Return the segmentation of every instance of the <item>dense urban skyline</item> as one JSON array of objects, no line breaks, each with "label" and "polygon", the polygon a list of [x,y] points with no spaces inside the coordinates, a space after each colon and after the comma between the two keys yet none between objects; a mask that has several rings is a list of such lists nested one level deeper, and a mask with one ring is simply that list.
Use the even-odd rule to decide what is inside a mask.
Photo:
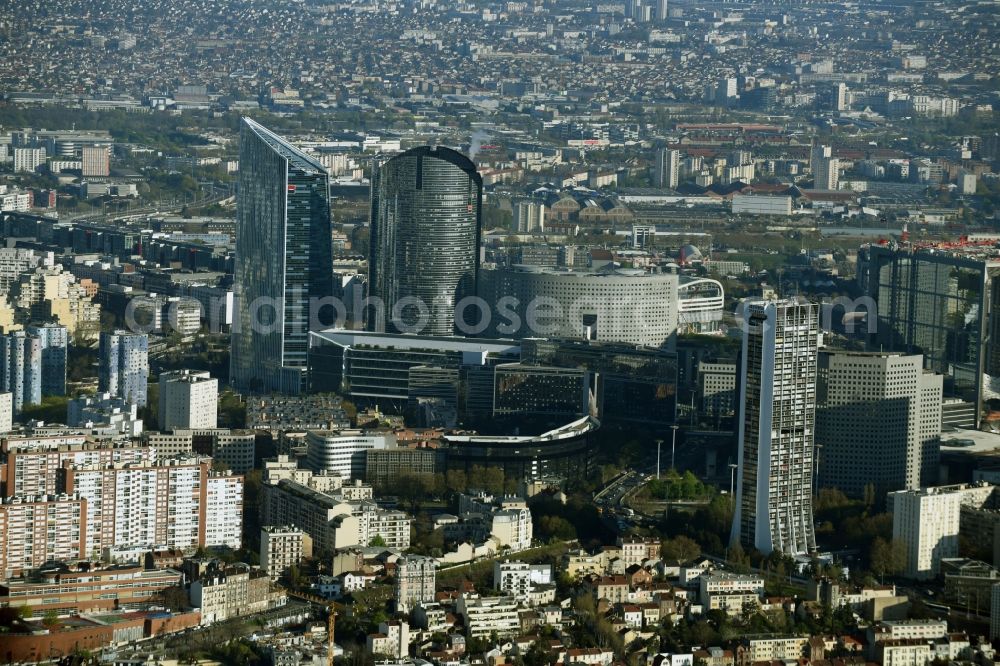
[{"label": "dense urban skyline", "polygon": [[512,0],[345,0],[60,0],[9,3],[0,14],[0,657],[9,663],[390,666],[919,666],[996,663],[1000,642],[1000,290],[1000,18],[992,2],[748,2]]}]

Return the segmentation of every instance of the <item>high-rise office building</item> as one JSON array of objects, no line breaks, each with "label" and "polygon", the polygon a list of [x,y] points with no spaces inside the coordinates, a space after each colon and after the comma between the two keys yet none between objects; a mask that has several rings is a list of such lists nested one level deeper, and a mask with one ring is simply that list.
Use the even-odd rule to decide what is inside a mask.
[{"label": "high-rise office building", "polygon": [[333,296],[332,233],[329,205],[329,176],[324,166],[251,119],[244,119],[241,126],[234,282],[235,315],[233,324],[231,358],[231,382],[242,391],[297,393],[305,388],[309,325],[323,316],[317,301]]},{"label": "high-rise office building", "polygon": [[207,371],[182,370],[161,373],[159,377],[159,399],[158,426],[161,431],[179,429],[213,429],[217,427],[218,396],[218,380],[211,377]]},{"label": "high-rise office building", "polygon": [[[482,331],[484,335],[500,338],[556,337],[579,338],[604,342],[619,342],[672,349],[676,346],[678,319],[678,274],[671,272],[649,272],[639,269],[604,267],[598,270],[564,270],[525,266],[480,271],[479,292],[492,309]],[[552,316],[536,317],[536,306],[543,303],[551,304]]]},{"label": "high-rise office building", "polygon": [[942,376],[924,370],[922,356],[896,353],[866,353],[839,351],[824,351],[819,354],[818,367],[816,421],[816,443],[820,458],[819,482],[822,487],[836,487],[851,497],[862,498],[869,487],[880,504],[888,492],[922,487],[933,483],[937,478],[941,424],[941,404]]},{"label": "high-rise office building", "polygon": [[839,186],[839,159],[832,156],[832,150],[830,146],[816,144],[811,149],[811,167],[814,178],[814,189],[821,190],[836,190]]},{"label": "high-rise office building", "polygon": [[994,333],[1000,325],[1000,282],[1000,261],[989,255],[989,248],[960,250],[917,249],[870,246],[860,251],[858,276],[861,287],[874,302],[877,325],[868,336],[869,348],[923,355],[924,367],[944,376],[944,397],[958,398],[974,407],[971,419],[959,425],[971,428],[978,427],[985,400],[1000,396],[1000,341]]},{"label": "high-rise office building", "polygon": [[82,158],[81,160],[83,176],[97,176],[101,177],[110,175],[109,146],[84,146],[82,149]]},{"label": "high-rise office building", "polygon": [[41,402],[42,390],[42,351],[40,339],[21,331],[16,331],[0,338],[0,390],[12,393],[13,414],[19,414],[25,405],[37,404]]},{"label": "high-rise office building", "polygon": [[[664,427],[676,423],[677,378],[678,368],[676,353],[665,349],[617,343],[588,340],[527,338],[522,343],[522,364],[529,366],[547,366],[590,371],[596,382],[595,407],[602,423],[636,423]],[[498,392],[494,398],[503,397]]]},{"label": "high-rise office building", "polygon": [[146,334],[133,333],[122,330],[111,332],[102,332],[100,336],[99,349],[99,392],[123,399],[140,407],[145,406],[147,399],[147,385],[149,373],[148,352],[148,338]]},{"label": "high-rise office building", "polygon": [[655,177],[656,185],[661,188],[666,188],[673,189],[677,187],[679,181],[680,163],[680,151],[664,147],[659,149],[656,156]]},{"label": "high-rise office building", "polygon": [[450,148],[425,146],[412,149],[389,160],[373,171],[371,191],[371,222],[369,276],[369,297],[381,299],[382,307],[369,310],[368,329],[376,331],[421,333],[427,335],[453,335],[456,329],[456,306],[463,297],[476,295],[481,220],[482,180],[471,160]]},{"label": "high-rise office building", "polygon": [[736,505],[731,540],[768,554],[776,550],[788,554],[804,553],[815,549],[812,507],[815,403],[818,343],[818,305],[790,300],[748,302],[744,305],[744,328],[740,369],[739,464]]},{"label": "high-rise office building", "polygon": [[367,451],[373,449],[384,449],[394,443],[394,437],[390,434],[374,432],[350,431],[310,430],[307,434],[307,455],[306,466],[316,472],[324,471],[337,474],[345,480],[352,479],[363,479],[365,475],[365,456]]},{"label": "high-rise office building", "polygon": [[28,334],[37,338],[41,346],[41,390],[43,396],[61,396],[66,394],[66,382],[68,339],[68,331],[66,327],[58,324],[51,323],[38,326],[29,326],[27,330]]}]

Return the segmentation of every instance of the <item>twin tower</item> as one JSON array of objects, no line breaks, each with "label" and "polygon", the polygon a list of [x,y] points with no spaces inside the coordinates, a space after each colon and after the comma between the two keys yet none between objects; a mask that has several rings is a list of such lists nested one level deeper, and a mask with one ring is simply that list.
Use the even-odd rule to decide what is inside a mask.
[{"label": "twin tower", "polygon": [[[316,306],[329,301],[334,293],[328,172],[320,163],[256,122],[246,118],[241,122],[234,281],[234,309],[230,377],[234,386],[244,391],[298,393],[305,389],[309,330],[332,322],[333,307]],[[368,306],[369,328],[380,331],[405,332],[418,330],[426,335],[452,335],[455,329],[455,305],[465,296],[476,295],[483,182],[473,163],[462,154],[444,147],[414,148],[385,162],[372,173]]]}]

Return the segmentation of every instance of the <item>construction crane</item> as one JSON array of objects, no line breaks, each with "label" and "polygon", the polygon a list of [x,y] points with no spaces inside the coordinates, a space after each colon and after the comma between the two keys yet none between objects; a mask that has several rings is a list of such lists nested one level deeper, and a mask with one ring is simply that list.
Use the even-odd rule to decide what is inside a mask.
[{"label": "construction crane", "polygon": [[327,666],[333,666],[334,662],[335,632],[335,621],[338,607],[343,605],[313,594],[295,591],[288,591],[286,595],[323,607],[327,609],[327,641],[328,645],[327,658]]}]

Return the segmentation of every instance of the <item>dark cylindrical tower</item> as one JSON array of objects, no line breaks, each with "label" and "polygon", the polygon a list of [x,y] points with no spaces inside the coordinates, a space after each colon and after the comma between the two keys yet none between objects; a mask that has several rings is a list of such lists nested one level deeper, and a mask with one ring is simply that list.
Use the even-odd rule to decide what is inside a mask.
[{"label": "dark cylindrical tower", "polygon": [[373,170],[370,242],[368,328],[377,331],[420,333],[426,335],[453,335],[456,331],[455,306],[465,296],[475,296],[481,222],[482,180],[471,160],[450,148],[426,146],[412,149],[389,160]]}]

